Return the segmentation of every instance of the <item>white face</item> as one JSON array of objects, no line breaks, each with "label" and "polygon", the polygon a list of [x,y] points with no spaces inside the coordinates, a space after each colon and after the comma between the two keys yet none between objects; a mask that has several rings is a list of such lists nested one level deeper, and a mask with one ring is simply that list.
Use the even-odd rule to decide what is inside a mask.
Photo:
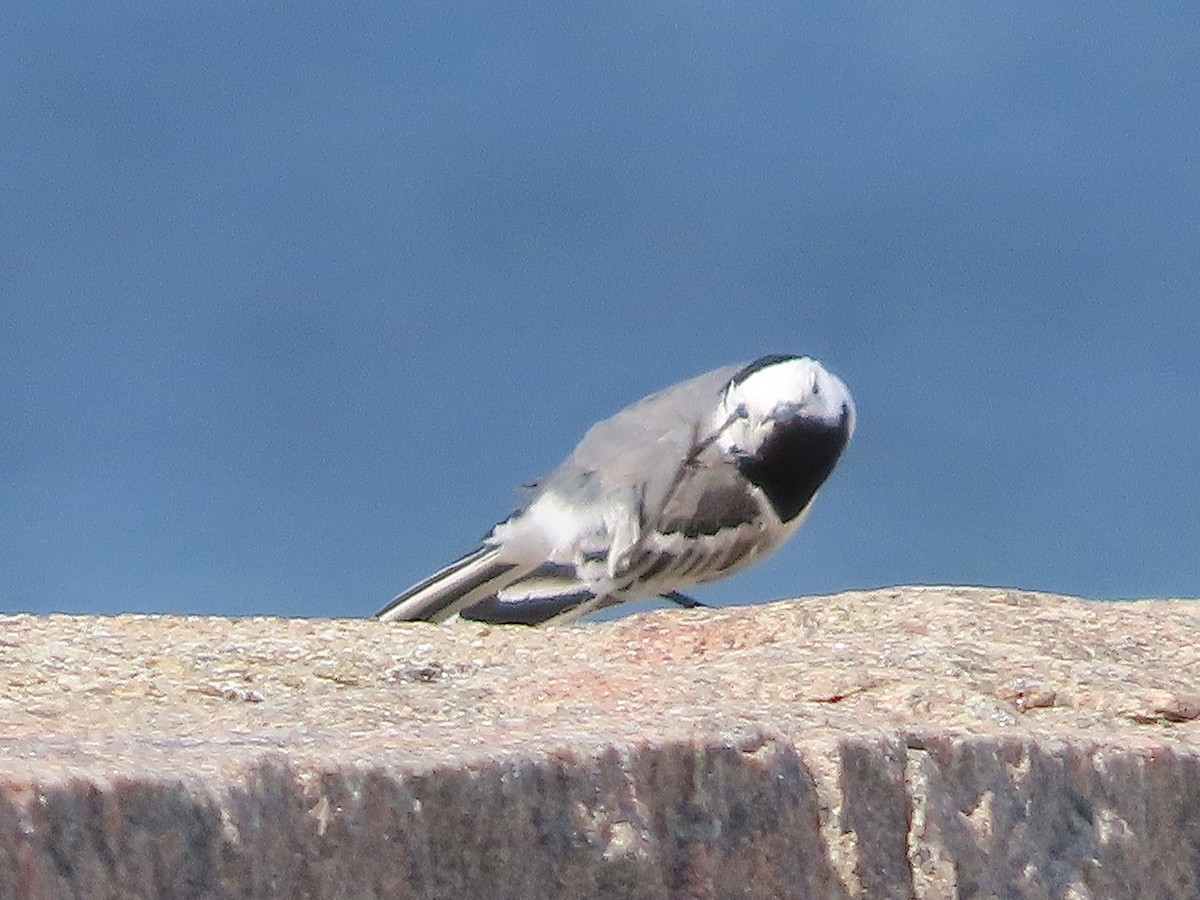
[{"label": "white face", "polygon": [[718,442],[724,449],[754,454],[777,421],[804,418],[818,421],[833,427],[840,423],[844,413],[848,418],[848,430],[851,435],[855,427],[856,413],[853,401],[844,383],[811,358],[788,359],[759,369],[727,389],[712,423],[714,430],[727,425]]}]

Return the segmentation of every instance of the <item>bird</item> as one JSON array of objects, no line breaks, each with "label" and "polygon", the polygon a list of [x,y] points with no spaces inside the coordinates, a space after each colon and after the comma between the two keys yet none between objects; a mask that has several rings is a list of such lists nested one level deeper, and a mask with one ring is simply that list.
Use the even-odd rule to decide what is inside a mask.
[{"label": "bird", "polygon": [[633,599],[662,596],[683,606],[704,605],[683,593],[685,589],[739,572],[780,547],[804,521],[818,491],[836,465],[855,429],[857,412],[848,387],[812,357],[770,353],[751,362],[721,367],[653,393],[591,427],[566,459],[548,475],[526,486],[525,501],[487,534],[477,548],[400,593],[375,614],[380,621],[445,621],[454,617],[496,624],[568,624],[594,611]]}]

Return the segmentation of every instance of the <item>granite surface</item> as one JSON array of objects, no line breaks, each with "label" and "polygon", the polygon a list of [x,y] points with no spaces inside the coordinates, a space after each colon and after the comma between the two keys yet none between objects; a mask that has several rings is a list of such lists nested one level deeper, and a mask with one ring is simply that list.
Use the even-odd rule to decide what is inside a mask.
[{"label": "granite surface", "polygon": [[1200,603],[1189,599],[1099,603],[1000,588],[899,587],[724,610],[665,610],[610,622],[549,629],[340,620],[119,616],[0,616],[0,898],[831,897],[1200,898]]}]

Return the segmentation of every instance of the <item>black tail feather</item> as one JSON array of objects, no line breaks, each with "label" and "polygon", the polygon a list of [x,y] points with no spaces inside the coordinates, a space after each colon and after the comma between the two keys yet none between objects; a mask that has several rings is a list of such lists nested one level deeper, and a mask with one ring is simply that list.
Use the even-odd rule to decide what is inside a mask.
[{"label": "black tail feather", "polygon": [[495,594],[513,581],[521,577],[528,569],[517,564],[499,562],[497,548],[485,546],[459,559],[404,591],[376,613],[376,617],[383,621],[443,621],[478,600]]}]

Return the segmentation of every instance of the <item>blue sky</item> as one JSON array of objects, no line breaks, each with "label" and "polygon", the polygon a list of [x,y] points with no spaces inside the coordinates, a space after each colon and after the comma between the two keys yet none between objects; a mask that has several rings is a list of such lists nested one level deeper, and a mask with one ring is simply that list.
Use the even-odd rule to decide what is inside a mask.
[{"label": "blue sky", "polygon": [[514,486],[553,467],[591,423],[650,391],[715,366],[777,351],[814,354],[849,384],[860,410],[857,436],[797,538],[762,566],[696,593],[721,604],[908,582],[993,584],[1103,597],[1200,595],[1200,75],[1195,4],[751,3],[444,4],[20,3],[0,21],[0,610],[359,616],[469,547],[516,503]]}]

